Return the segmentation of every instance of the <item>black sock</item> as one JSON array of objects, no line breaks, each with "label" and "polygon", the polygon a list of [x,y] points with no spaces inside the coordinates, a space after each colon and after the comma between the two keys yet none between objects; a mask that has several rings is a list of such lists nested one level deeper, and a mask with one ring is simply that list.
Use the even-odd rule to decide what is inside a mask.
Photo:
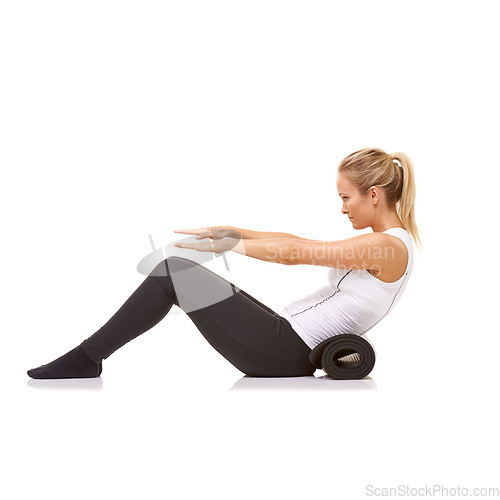
[{"label": "black sock", "polygon": [[102,369],[102,360],[98,365],[87,355],[81,346],[78,346],[50,363],[27,371],[27,374],[34,379],[48,379],[71,378],[94,378],[100,376]]}]

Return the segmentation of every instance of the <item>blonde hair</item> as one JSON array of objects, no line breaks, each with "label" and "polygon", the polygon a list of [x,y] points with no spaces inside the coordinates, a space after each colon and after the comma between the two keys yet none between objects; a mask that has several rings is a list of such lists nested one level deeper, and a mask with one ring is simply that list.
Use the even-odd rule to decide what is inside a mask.
[{"label": "blonde hair", "polygon": [[338,167],[338,172],[355,184],[362,195],[366,195],[370,187],[376,186],[382,189],[386,196],[389,207],[394,205],[404,228],[408,231],[415,241],[421,253],[421,241],[415,219],[414,208],[416,194],[413,165],[407,155],[400,152],[389,154],[378,148],[364,148],[349,155],[342,160]]}]

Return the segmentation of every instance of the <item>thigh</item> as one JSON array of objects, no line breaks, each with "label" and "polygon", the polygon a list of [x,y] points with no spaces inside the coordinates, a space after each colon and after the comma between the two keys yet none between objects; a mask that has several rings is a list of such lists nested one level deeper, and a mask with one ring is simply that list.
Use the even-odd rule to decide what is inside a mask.
[{"label": "thigh", "polygon": [[184,310],[210,344],[236,367],[248,375],[257,376],[295,376],[312,375],[315,369],[308,357],[311,350],[293,329],[287,320],[240,288],[208,269],[190,260],[177,257],[169,257],[166,261],[175,291],[178,306]]}]

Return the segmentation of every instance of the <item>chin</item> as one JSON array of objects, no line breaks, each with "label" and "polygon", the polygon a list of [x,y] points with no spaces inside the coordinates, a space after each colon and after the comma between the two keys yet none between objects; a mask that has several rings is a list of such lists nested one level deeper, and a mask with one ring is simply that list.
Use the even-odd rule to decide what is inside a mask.
[{"label": "chin", "polygon": [[361,230],[366,228],[367,227],[369,226],[365,225],[364,226],[359,224],[355,221],[354,221],[352,222],[351,223],[352,227],[358,230]]}]

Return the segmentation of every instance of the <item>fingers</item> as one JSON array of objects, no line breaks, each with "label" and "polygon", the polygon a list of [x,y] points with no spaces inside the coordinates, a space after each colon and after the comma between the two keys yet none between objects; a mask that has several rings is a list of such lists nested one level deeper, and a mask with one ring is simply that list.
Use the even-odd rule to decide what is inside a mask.
[{"label": "fingers", "polygon": [[197,235],[201,233],[207,232],[207,228],[199,228],[195,229],[177,229],[172,232],[178,233],[185,234]]},{"label": "fingers", "polygon": [[209,237],[209,233],[206,231],[203,232],[201,227],[200,229],[186,230],[188,229],[180,230],[174,230],[175,233],[179,233],[186,234],[195,235],[196,239],[203,239]]},{"label": "fingers", "polygon": [[203,252],[210,252],[211,250],[211,244],[207,242],[202,242],[204,243],[175,243],[174,246],[180,248],[197,250]]}]

